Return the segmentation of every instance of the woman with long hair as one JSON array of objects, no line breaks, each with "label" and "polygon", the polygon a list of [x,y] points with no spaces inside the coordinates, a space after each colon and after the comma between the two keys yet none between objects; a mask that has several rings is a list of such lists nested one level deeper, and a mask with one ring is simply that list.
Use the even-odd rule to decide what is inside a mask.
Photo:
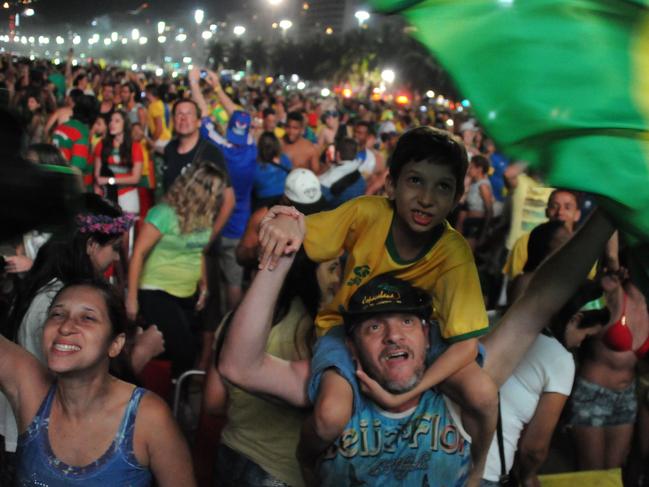
[{"label": "woman with long hair", "polygon": [[[176,375],[192,367],[199,345],[194,324],[194,308],[203,306],[207,295],[203,275],[203,251],[209,241],[213,221],[219,209],[224,183],[224,175],[218,167],[209,163],[201,162],[191,166],[188,170],[176,179],[161,203],[150,209],[137,237],[129,267],[128,279],[127,312],[133,320],[140,311],[147,323],[155,323],[162,330],[167,346],[166,356],[172,360],[172,372]],[[198,302],[195,295],[201,279],[201,294]]]},{"label": "woman with long hair", "polygon": [[255,171],[253,190],[254,204],[255,209],[262,206],[271,206],[277,202],[284,193],[284,186],[287,177],[292,168],[292,164],[289,158],[281,152],[280,142],[273,132],[263,132],[260,136],[257,144],[258,148],[258,159]]},{"label": "woman with long hair", "polygon": [[90,280],[71,282],[58,292],[48,311],[42,334],[42,353],[45,365],[21,347],[0,336],[0,386],[17,418],[19,432],[16,477],[16,485],[85,486],[150,486],[152,473],[159,486],[195,486],[188,447],[166,404],[156,396],[117,378],[110,373],[110,363],[122,355],[129,328],[121,298],[104,280]]},{"label": "woman with long hair", "polygon": [[140,142],[132,142],[130,123],[126,115],[122,110],[113,112],[109,121],[107,134],[102,141],[96,145],[94,154],[95,160],[94,171],[95,181],[104,196],[119,204],[125,213],[139,214],[140,208],[137,186],[140,181],[144,157]]}]

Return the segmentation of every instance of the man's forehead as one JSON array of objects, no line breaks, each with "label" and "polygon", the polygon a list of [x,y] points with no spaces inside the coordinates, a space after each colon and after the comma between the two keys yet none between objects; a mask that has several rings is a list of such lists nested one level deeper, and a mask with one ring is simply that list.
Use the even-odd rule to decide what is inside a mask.
[{"label": "man's forehead", "polygon": [[577,200],[576,196],[572,193],[568,191],[556,191],[552,196],[549,203],[551,204],[558,203],[565,203],[567,199],[570,199],[572,203],[576,204]]}]

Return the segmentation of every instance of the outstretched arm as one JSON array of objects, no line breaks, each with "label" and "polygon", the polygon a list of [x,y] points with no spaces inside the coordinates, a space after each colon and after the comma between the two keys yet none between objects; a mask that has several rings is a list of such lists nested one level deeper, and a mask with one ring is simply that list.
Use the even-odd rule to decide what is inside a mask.
[{"label": "outstretched arm", "polygon": [[581,229],[562,247],[543,262],[536,272],[525,292],[510,308],[495,329],[482,340],[486,349],[485,370],[499,387],[503,384],[517,366],[542,329],[576,291],[603,250],[614,229],[609,221],[601,210],[596,210]]},{"label": "outstretched arm", "polygon": [[197,104],[201,112],[201,117],[206,117],[209,113],[209,108],[200,88],[200,70],[197,68],[193,68],[188,74],[188,76],[192,98]]},{"label": "outstretched arm", "polygon": [[293,261],[293,256],[280,258],[277,267],[272,272],[267,269],[259,270],[243,300],[236,312],[222,350],[219,362],[219,372],[227,380],[252,393],[270,395],[301,408],[309,404],[306,390],[309,373],[309,362],[305,360],[292,362],[280,359],[266,353],[265,349],[272,323],[273,313],[280,290]]}]

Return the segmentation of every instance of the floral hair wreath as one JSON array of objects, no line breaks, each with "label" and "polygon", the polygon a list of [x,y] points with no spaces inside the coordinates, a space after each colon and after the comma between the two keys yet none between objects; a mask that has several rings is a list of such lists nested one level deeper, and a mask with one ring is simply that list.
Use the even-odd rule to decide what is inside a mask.
[{"label": "floral hair wreath", "polygon": [[75,217],[80,233],[100,233],[108,235],[119,235],[129,230],[134,221],[134,216],[131,214],[126,214],[122,216],[114,218],[106,215],[80,214]]}]

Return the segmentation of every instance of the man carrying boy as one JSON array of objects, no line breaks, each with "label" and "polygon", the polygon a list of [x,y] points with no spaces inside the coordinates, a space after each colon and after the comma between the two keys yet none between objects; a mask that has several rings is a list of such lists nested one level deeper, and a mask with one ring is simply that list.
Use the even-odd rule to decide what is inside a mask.
[{"label": "man carrying boy", "polygon": [[468,162],[464,147],[445,132],[421,126],[405,133],[398,142],[390,162],[386,188],[388,197],[361,197],[348,202],[333,211],[312,215],[306,219],[306,229],[301,226],[292,209],[275,208],[263,222],[260,233],[261,253],[260,268],[273,268],[280,256],[298,249],[303,239],[307,256],[317,262],[337,257],[343,249],[348,254],[341,288],[332,302],[319,313],[316,320],[319,336],[329,332],[316,346],[313,360],[323,364],[320,383],[312,419],[306,423],[303,435],[306,458],[315,458],[334,440],[339,437],[357,405],[353,402],[355,383],[355,371],[350,359],[345,363],[338,359],[346,353],[340,309],[346,309],[349,299],[359,287],[377,275],[389,273],[431,294],[434,320],[438,322],[442,337],[450,345],[440,354],[428,354],[429,366],[417,388],[400,394],[386,392],[374,383],[369,387],[375,400],[385,408],[399,407],[427,389],[437,385],[461,405],[465,425],[473,440],[471,450],[473,462],[469,485],[478,485],[496,424],[497,410],[497,390],[492,381],[475,362],[478,350],[477,337],[487,332],[488,324],[474,260],[466,242],[445,220],[461,196]]}]

